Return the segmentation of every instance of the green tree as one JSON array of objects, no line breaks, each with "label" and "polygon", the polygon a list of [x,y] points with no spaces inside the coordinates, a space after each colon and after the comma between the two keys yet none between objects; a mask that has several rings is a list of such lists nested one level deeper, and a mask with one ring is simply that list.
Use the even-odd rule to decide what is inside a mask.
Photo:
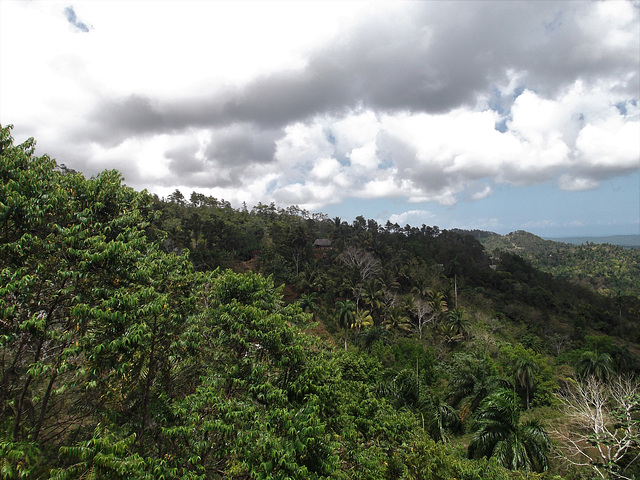
[{"label": "green tree", "polygon": [[339,325],[344,329],[344,347],[347,351],[347,333],[353,324],[355,320],[356,307],[355,303],[349,300],[345,300],[336,302],[336,312],[338,320]]},{"label": "green tree", "polygon": [[411,329],[411,325],[410,320],[406,313],[402,307],[398,305],[399,306],[393,306],[386,311],[385,315],[384,324],[388,331],[389,330],[394,331],[398,330],[406,332]]},{"label": "green tree", "polygon": [[358,334],[362,328],[368,327],[373,325],[373,319],[368,310],[358,309],[355,314],[354,320],[350,328],[357,328]]},{"label": "green tree", "polygon": [[519,386],[525,389],[526,409],[530,409],[530,393],[535,385],[535,375],[540,369],[539,365],[532,358],[520,357],[515,365],[514,376]]},{"label": "green tree", "polygon": [[6,451],[16,451],[28,445],[41,451],[40,462],[50,458],[72,438],[88,441],[92,427],[103,421],[110,422],[115,418],[125,429],[125,438],[137,432],[136,447],[144,451],[160,433],[157,418],[164,408],[162,399],[171,394],[173,361],[181,352],[173,345],[180,333],[190,302],[184,299],[191,267],[185,256],[166,255],[157,245],[147,241],[146,232],[153,214],[151,197],[122,185],[122,178],[116,171],[106,171],[88,180],[80,175],[58,170],[53,159],[35,156],[33,140],[14,147],[9,128],[3,128],[0,152],[0,207],[2,216],[0,242],[0,308],[4,320],[0,325],[0,348],[3,352],[0,381],[1,437],[8,440]]},{"label": "green tree", "polygon": [[599,353],[596,351],[588,351],[583,353],[581,358],[576,365],[577,372],[580,378],[584,379],[590,377],[594,377],[600,381],[606,381],[614,371],[614,364],[611,356],[607,353]]},{"label": "green tree", "polygon": [[467,336],[470,324],[470,323],[464,316],[464,311],[460,308],[456,308],[449,310],[448,318],[445,325],[451,334],[464,338]]},{"label": "green tree", "polygon": [[71,447],[65,446],[61,447],[60,452],[61,456],[72,464],[65,468],[54,469],[49,476],[51,480],[69,480],[81,478],[90,480],[144,478],[144,460],[139,454],[130,452],[136,437],[135,434],[127,436],[112,432],[102,427],[97,427],[91,439],[79,445]]},{"label": "green tree", "polygon": [[490,395],[483,401],[476,415],[476,430],[469,445],[469,458],[493,457],[502,466],[514,470],[522,470],[540,472],[547,470],[549,465],[548,460],[551,444],[550,439],[540,423],[534,420],[522,423],[520,419],[520,411],[518,398],[514,393],[507,390],[501,390]]}]

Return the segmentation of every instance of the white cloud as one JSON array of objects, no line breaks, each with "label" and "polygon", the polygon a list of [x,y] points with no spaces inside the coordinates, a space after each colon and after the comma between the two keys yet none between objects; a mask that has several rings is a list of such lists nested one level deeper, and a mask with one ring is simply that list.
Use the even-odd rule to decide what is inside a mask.
[{"label": "white cloud", "polygon": [[64,17],[65,1],[0,2],[0,7],[0,121],[16,124],[15,136],[36,136],[41,153],[48,152],[71,167],[93,174],[104,168],[120,168],[131,186],[164,192],[196,190],[235,202],[297,204],[316,209],[352,198],[371,199],[393,198],[416,204],[430,202],[453,207],[464,197],[476,202],[491,195],[496,184],[531,185],[554,181],[563,190],[595,189],[603,180],[637,171],[640,152],[638,10],[631,1],[558,4],[554,2],[377,2],[157,2],[78,1],[72,5],[78,19],[92,27],[80,35]]},{"label": "white cloud", "polygon": [[406,224],[415,225],[429,224],[430,220],[434,218],[434,214],[428,211],[424,210],[412,210],[397,214],[393,214],[389,217],[389,221],[393,224],[397,224],[401,226],[405,226]]},{"label": "white cloud", "polygon": [[489,186],[485,186],[483,190],[476,192],[471,195],[471,199],[474,200],[480,200],[486,198],[492,194],[493,193],[493,189]]}]

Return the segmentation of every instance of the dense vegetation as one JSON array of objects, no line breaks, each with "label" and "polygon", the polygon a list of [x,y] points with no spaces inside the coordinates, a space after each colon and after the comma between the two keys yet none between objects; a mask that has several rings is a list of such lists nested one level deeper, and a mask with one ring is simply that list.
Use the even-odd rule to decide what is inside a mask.
[{"label": "dense vegetation", "polygon": [[584,286],[589,287],[604,295],[611,296],[620,296],[631,295],[636,297],[640,296],[640,248],[632,248],[609,244],[598,244],[586,242],[578,245],[546,240],[527,232],[517,231],[504,236],[487,232],[472,232],[488,251],[506,251],[516,253],[531,262],[534,266],[559,278],[563,278]]},{"label": "dense vegetation", "polygon": [[[237,209],[223,201],[193,193],[188,201],[177,191],[165,201],[126,187],[117,171],[106,171],[91,180],[59,166],[47,156],[35,157],[33,140],[15,146],[6,126],[0,136],[0,369],[0,469],[3,478],[268,479],[301,478],[385,479],[636,478],[640,389],[631,375],[638,372],[639,299],[629,294],[611,298],[542,272],[514,253],[488,254],[473,236],[427,227],[384,225],[359,217],[351,224],[291,208],[284,210],[268,205]],[[600,422],[594,427],[580,411],[580,392],[600,394]]]}]

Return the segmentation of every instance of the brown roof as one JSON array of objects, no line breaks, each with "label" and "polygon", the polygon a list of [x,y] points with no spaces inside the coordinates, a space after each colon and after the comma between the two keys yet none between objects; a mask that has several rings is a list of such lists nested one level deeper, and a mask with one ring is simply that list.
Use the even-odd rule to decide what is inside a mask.
[{"label": "brown roof", "polygon": [[316,239],[313,244],[314,247],[321,247],[319,248],[326,247],[331,247],[331,240],[327,239]]}]

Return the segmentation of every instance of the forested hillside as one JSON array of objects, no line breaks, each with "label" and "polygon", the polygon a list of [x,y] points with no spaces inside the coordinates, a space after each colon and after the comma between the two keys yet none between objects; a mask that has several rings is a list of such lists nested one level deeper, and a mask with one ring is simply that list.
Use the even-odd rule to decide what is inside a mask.
[{"label": "forested hillside", "polygon": [[630,293],[608,296],[544,272],[513,252],[488,252],[473,236],[426,226],[418,228],[358,218],[353,222],[266,204],[235,209],[226,201],[194,193],[187,199],[177,191],[166,200],[127,188],[118,172],[108,170],[91,179],[58,166],[52,158],[35,156],[33,140],[16,146],[6,126],[0,136],[0,350],[0,468],[3,478],[186,479],[546,479],[639,478],[640,386],[636,376],[639,371],[640,299]]},{"label": "forested hillside", "polygon": [[636,297],[640,296],[640,248],[626,248],[622,246],[603,243],[599,244],[591,243],[576,245],[543,239],[527,232],[517,231],[504,236],[487,232],[472,232],[488,251],[505,251],[515,253],[530,261],[536,268],[551,274],[555,277],[567,279],[577,284],[589,287],[602,294],[613,297],[631,295]]}]

